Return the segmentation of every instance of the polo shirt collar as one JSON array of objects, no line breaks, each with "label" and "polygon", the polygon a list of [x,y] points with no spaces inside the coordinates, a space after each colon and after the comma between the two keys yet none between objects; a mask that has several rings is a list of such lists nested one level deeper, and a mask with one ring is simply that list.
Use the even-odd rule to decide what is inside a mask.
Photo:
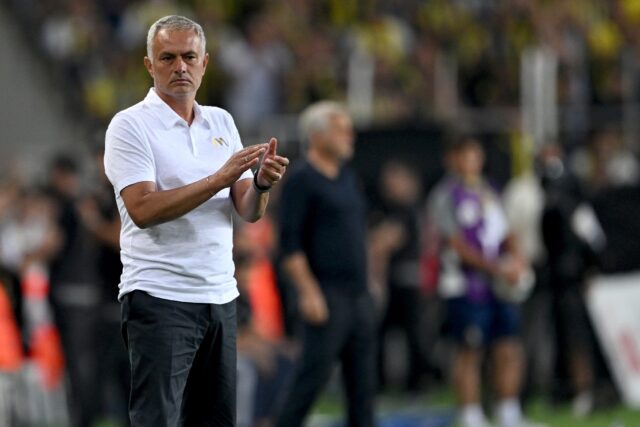
[{"label": "polo shirt collar", "polygon": [[[166,129],[170,129],[177,124],[185,122],[183,118],[178,115],[167,103],[160,98],[153,87],[152,87],[143,101],[145,105],[152,109]],[[203,113],[203,109],[198,103],[194,101],[194,115],[195,113],[194,123],[202,122],[207,127],[212,128],[211,124],[208,119]]]}]

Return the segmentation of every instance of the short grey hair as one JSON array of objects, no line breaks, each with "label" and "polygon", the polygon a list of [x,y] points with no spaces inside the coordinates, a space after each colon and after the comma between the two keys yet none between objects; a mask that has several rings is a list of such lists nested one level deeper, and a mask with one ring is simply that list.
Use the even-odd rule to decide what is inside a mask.
[{"label": "short grey hair", "polygon": [[312,134],[324,131],[328,129],[330,119],[335,116],[349,116],[349,113],[346,107],[341,103],[334,101],[319,101],[307,107],[301,114],[299,120],[299,125],[300,139],[307,144]]},{"label": "short grey hair", "polygon": [[190,19],[183,16],[175,15],[170,15],[159,19],[150,26],[147,36],[147,57],[153,62],[153,41],[160,30],[177,31],[194,31],[200,40],[203,54],[205,51],[206,43],[206,39],[201,25]]}]

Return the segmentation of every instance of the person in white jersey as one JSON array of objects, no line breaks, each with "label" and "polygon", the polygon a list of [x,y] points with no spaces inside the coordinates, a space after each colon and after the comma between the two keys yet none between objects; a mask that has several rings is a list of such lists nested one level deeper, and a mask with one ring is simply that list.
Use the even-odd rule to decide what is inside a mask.
[{"label": "person in white jersey", "polygon": [[244,148],[232,117],[223,109],[199,105],[194,100],[209,59],[205,49],[205,36],[200,25],[182,16],[168,16],[158,20],[149,29],[144,63],[155,84],[143,101],[116,114],[107,130],[105,140],[105,170],[113,186],[122,224],[120,242],[123,267],[118,297],[122,304],[122,331],[128,350],[132,375],[129,414],[132,426],[235,426],[236,320],[235,310],[236,286],[232,253],[232,225],[234,209],[246,221],[255,222],[265,213],[270,189],[282,178],[289,161],[276,153],[277,140]]}]

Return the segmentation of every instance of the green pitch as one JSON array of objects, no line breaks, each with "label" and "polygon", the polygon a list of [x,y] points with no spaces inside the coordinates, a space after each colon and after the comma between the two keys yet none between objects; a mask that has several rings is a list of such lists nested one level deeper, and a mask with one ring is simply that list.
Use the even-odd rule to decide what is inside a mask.
[{"label": "green pitch", "polygon": [[[379,425],[384,427],[398,425],[414,427],[433,426],[447,426],[456,427],[453,420],[454,408],[453,397],[450,391],[442,390],[430,395],[410,396],[391,393],[386,393],[379,398],[377,408],[377,417],[380,421]],[[591,415],[585,418],[575,418],[572,414],[570,405],[551,406],[543,396],[539,396],[526,406],[526,416],[533,421],[542,423],[549,427],[640,427],[640,410],[635,410],[625,407],[621,404],[616,404],[609,408],[597,410]],[[341,396],[335,392],[325,393],[315,406],[307,427],[342,427],[343,411]],[[433,415],[447,415],[451,421],[445,424],[433,420],[439,419]],[[420,414],[424,414],[424,423],[420,419]]]}]

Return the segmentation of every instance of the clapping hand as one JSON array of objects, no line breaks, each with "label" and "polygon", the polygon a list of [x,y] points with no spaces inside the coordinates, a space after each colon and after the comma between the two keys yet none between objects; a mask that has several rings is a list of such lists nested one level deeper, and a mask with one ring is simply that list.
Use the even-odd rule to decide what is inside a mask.
[{"label": "clapping hand", "polygon": [[256,183],[260,188],[268,189],[281,180],[290,161],[285,157],[277,155],[277,138],[271,138],[266,151],[260,163],[260,166],[257,172]]}]

